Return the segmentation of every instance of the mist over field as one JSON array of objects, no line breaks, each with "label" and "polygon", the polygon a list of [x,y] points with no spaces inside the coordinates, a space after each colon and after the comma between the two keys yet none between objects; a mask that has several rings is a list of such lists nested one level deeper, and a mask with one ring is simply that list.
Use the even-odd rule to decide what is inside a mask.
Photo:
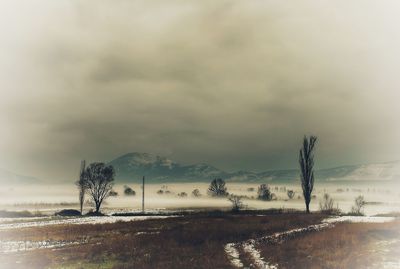
[{"label": "mist over field", "polygon": [[276,269],[341,268],[362,269],[400,268],[400,75],[400,2],[396,0],[308,0],[287,2],[279,0],[170,0],[103,0],[91,1],[69,0],[3,0],[0,4],[0,269],[79,269],[83,268],[126,269],[227,268]]},{"label": "mist over field", "polygon": [[[330,194],[339,208],[344,212],[349,212],[354,203],[354,199],[359,195],[363,195],[368,203],[365,208],[365,215],[374,215],[400,211],[400,184],[387,184],[383,185],[378,183],[371,184],[350,183],[326,183],[316,184],[315,197],[312,201],[310,210],[319,211],[319,203],[323,197],[324,193]],[[178,210],[221,209],[230,210],[231,204],[227,198],[214,198],[207,195],[208,183],[167,183],[165,184],[146,184],[145,189],[145,209],[149,212],[161,212],[165,210]],[[79,208],[77,190],[74,185],[57,184],[51,185],[0,187],[0,210],[28,210],[33,212],[40,211],[45,214],[51,214],[65,208]],[[227,183],[228,193],[246,196],[242,202],[251,209],[292,208],[300,210],[305,209],[300,184],[287,184],[271,185],[272,192],[277,195],[277,201],[262,201],[257,199],[257,190],[259,183]],[[117,184],[113,189],[118,192],[118,197],[111,197],[105,202],[103,212],[108,213],[141,211],[142,201],[141,184],[126,184],[136,191],[136,196],[124,195],[124,184]],[[293,199],[288,199],[287,190],[294,190],[296,194]],[[192,192],[195,188],[200,190],[201,197],[193,197]],[[157,194],[158,190],[169,191],[172,193]],[[187,197],[178,197],[181,192],[187,193]],[[85,205],[85,211],[91,210],[91,205]],[[248,188],[255,188],[249,192]]]}]

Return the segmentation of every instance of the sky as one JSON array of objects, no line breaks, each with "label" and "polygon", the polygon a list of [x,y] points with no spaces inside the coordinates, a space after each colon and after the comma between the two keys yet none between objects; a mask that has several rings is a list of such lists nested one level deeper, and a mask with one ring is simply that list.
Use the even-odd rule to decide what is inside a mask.
[{"label": "sky", "polygon": [[0,168],[18,173],[56,181],[77,177],[81,158],[90,161],[109,161],[127,152],[145,152],[161,155],[186,164],[204,162],[228,171],[243,170],[259,171],[297,167],[298,150],[304,135],[315,134],[319,139],[316,155],[316,166],[322,168],[350,164],[382,162],[400,159],[400,92],[400,30],[399,1],[345,0],[316,0],[294,1],[269,0],[241,1],[189,0],[155,1],[101,0],[97,1],[59,0],[3,0],[0,9]]}]

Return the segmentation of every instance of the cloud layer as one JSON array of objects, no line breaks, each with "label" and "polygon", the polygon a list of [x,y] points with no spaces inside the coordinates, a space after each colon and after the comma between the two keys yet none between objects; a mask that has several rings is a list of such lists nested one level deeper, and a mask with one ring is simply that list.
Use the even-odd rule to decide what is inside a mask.
[{"label": "cloud layer", "polygon": [[40,5],[31,1],[8,1],[0,11],[0,66],[1,116],[0,167],[55,180],[76,177],[80,159],[109,160],[123,153],[134,151],[149,152],[168,156],[182,162],[207,162],[228,170],[263,170],[275,168],[296,167],[297,152],[302,135],[312,133],[320,137],[317,165],[322,167],[348,163],[372,162],[398,159],[400,152],[398,138],[400,134],[398,101],[400,32],[397,28],[399,5],[394,1],[305,1],[285,4],[281,1],[59,1],[43,0]]}]

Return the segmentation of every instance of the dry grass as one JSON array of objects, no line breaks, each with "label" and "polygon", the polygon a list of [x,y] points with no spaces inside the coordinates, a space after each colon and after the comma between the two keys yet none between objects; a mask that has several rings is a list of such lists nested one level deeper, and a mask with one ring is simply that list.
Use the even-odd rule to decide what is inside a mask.
[{"label": "dry grass", "polygon": [[[49,239],[58,240],[62,239],[71,241],[83,239],[89,240],[87,244],[54,250],[37,250],[29,252],[10,255],[0,255],[0,262],[4,268],[142,268],[231,268],[224,252],[223,246],[227,243],[240,241],[298,227],[302,227],[319,222],[325,216],[317,214],[308,215],[300,213],[272,214],[264,216],[245,215],[225,214],[209,215],[205,214],[191,215],[175,218],[96,225],[61,225],[48,227],[23,229],[17,233],[13,231],[0,231],[0,237],[4,240],[40,240]],[[140,232],[146,232],[146,234],[137,234]]]},{"label": "dry grass", "polygon": [[400,233],[399,231],[400,225],[399,221],[392,223],[377,224],[359,223],[346,223],[338,224],[333,228],[316,233],[307,234],[285,242],[281,244],[274,244],[259,246],[262,256],[270,262],[279,264],[279,268],[327,268],[380,268],[380,263],[383,257],[377,243],[395,239],[396,238],[400,240]]},{"label": "dry grass", "polygon": [[[61,225],[22,229],[18,231],[0,231],[0,240],[56,240],[79,241],[84,239],[88,243],[54,250],[45,249],[15,254],[0,255],[0,268],[24,268],[136,268],[232,268],[224,251],[224,244],[232,242],[238,242],[300,227],[305,227],[319,222],[327,216],[320,214],[314,214],[269,212],[266,216],[259,216],[246,212],[239,214],[233,214],[215,211],[213,214],[195,214],[173,218],[91,225]],[[399,222],[380,224],[337,224],[334,228],[315,233],[308,233],[287,241],[281,244],[263,245],[257,247],[268,262],[279,264],[279,268],[372,268],[381,258],[381,253],[377,252],[377,243],[394,238],[400,239]],[[239,249],[243,264],[250,264],[253,260]]]}]

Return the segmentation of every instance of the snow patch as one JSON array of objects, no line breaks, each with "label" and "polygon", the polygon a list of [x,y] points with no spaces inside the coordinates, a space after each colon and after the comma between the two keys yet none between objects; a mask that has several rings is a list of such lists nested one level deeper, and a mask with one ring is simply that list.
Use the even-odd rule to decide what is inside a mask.
[{"label": "snow patch", "polygon": [[66,224],[70,225],[93,224],[103,224],[119,222],[123,222],[138,221],[150,219],[162,219],[170,217],[178,217],[176,216],[103,216],[99,217],[81,217],[71,218],[47,219],[36,221],[25,222],[5,223],[0,223],[0,230],[18,229],[23,228],[40,227],[52,225],[61,225]]},{"label": "snow patch", "polygon": [[256,249],[255,250],[255,245],[250,243],[245,243],[242,245],[243,247],[244,252],[248,253],[254,262],[254,264],[257,268],[270,269],[276,269],[278,268],[277,265],[271,265],[267,262],[265,262],[261,256],[260,252]]},{"label": "snow patch", "polygon": [[239,257],[239,253],[235,246],[235,243],[230,243],[226,244],[224,249],[227,256],[229,260],[234,267],[241,268],[243,267],[243,263],[241,261]]},{"label": "snow patch", "polygon": [[343,222],[358,223],[383,223],[393,221],[396,219],[393,217],[383,217],[363,216],[341,216],[339,217],[334,217],[325,219],[321,222],[326,223],[339,223]]},{"label": "snow patch", "polygon": [[85,240],[77,241],[66,241],[62,240],[58,241],[53,240],[35,241],[1,241],[0,239],[0,253],[12,253],[24,251],[29,251],[37,249],[62,248],[60,247],[63,247],[73,245],[77,245],[82,244],[87,242]]}]

